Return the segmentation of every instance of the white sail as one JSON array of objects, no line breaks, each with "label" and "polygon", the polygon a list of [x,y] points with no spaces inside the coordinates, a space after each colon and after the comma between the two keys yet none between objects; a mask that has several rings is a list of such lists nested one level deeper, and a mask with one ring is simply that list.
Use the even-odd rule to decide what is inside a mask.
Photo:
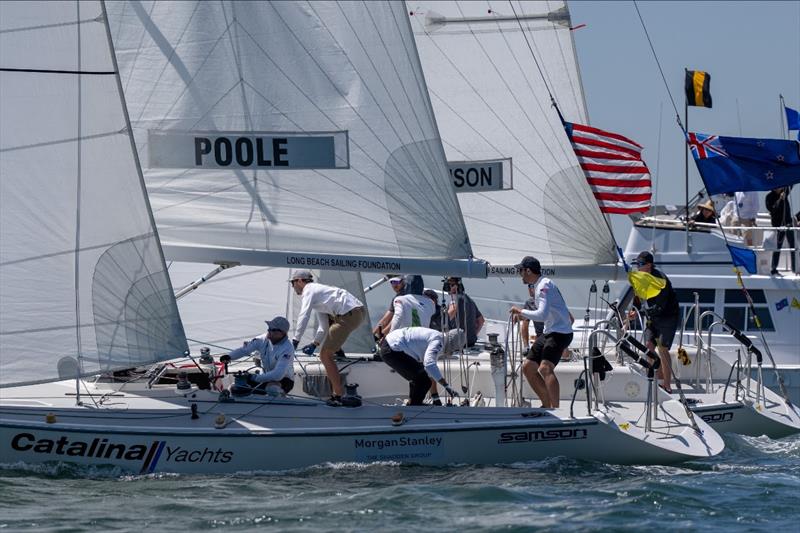
[{"label": "white sail", "polygon": [[113,2],[107,7],[127,101],[155,217],[168,259],[207,262],[224,260],[256,265],[371,271],[463,272],[468,275],[486,274],[470,260],[471,249],[457,200],[449,184],[445,160],[404,6],[396,2]]},{"label": "white sail", "polygon": [[[499,273],[512,273],[506,266],[516,264],[524,254],[536,255],[544,267],[558,267],[559,274],[589,272],[580,268],[616,262],[613,240],[578,163],[547,90],[548,85],[566,120],[587,124],[588,120],[566,6],[560,1],[524,2],[408,1],[407,6],[448,161],[459,162],[463,194],[458,195],[475,255],[490,261]],[[466,185],[463,172],[472,168],[502,173],[501,191]],[[539,73],[534,55],[544,76]]]},{"label": "white sail", "polygon": [[102,5],[95,1],[73,2],[0,2],[0,233],[0,386],[58,379],[134,366],[181,355],[186,344],[152,220],[128,129]]}]

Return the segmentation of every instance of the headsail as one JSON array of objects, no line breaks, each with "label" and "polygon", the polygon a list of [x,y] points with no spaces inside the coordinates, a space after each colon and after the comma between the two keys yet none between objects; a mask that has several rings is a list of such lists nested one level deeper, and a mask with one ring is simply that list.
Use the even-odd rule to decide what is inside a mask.
[{"label": "headsail", "polygon": [[448,160],[467,173],[472,161],[476,176],[502,173],[501,190],[480,189],[458,195],[475,255],[490,261],[501,272],[511,273],[501,265],[514,265],[526,252],[536,255],[544,267],[560,267],[559,272],[593,272],[593,266],[616,262],[613,241],[547,92],[549,86],[566,120],[588,123],[567,8],[564,2],[522,2],[410,1],[407,6]]},{"label": "headsail", "polygon": [[0,243],[0,386],[55,380],[134,366],[179,356],[187,346],[153,224],[126,119],[102,5],[95,1],[73,2],[0,2]]},{"label": "headsail", "polygon": [[223,260],[255,265],[370,271],[460,272],[485,276],[485,266],[469,260],[472,254],[458,202],[448,182],[445,159],[404,6],[396,2],[129,2],[110,3],[109,14],[126,96],[154,212],[168,259],[208,262]]}]

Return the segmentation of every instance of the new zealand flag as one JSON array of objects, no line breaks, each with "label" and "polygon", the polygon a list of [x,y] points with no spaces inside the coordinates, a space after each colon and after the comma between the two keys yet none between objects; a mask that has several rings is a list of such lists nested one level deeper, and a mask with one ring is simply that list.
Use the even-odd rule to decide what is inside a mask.
[{"label": "new zealand flag", "polygon": [[800,182],[800,145],[799,141],[715,136],[697,133],[687,133],[687,142],[690,147],[699,171],[709,194],[733,193],[739,191],[766,191]]}]

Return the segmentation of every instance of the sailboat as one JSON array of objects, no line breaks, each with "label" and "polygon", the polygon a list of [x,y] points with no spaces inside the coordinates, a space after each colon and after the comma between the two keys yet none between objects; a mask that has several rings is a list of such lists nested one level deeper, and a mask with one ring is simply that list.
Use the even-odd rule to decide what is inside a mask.
[{"label": "sailboat", "polygon": [[[419,2],[407,5],[435,117],[443,136],[450,174],[467,176],[456,189],[473,251],[490,261],[492,274],[507,280],[501,289],[510,293],[497,296],[497,283],[491,289],[494,301],[515,301],[520,285],[513,266],[522,250],[535,249],[550,276],[612,279],[619,274],[613,239],[573,153],[551,98],[556,97],[563,115],[583,123],[588,120],[566,5],[534,2],[521,4],[522,12],[503,2],[490,3],[488,14],[482,6],[468,2]],[[192,23],[167,38],[158,38],[158,22],[167,8],[150,5],[130,8],[129,17],[147,22],[140,27],[125,22],[125,8],[120,8],[119,38],[122,76],[130,80],[127,99],[133,110],[142,158],[150,161],[148,142],[152,125],[167,120],[161,116],[173,92],[182,98],[169,104],[171,124],[195,108],[203,109],[204,128],[216,129],[215,115],[233,106],[235,116],[244,117],[239,129],[263,119],[263,96],[244,93],[237,99],[229,99],[232,88],[245,90],[258,83],[238,78],[241,68],[232,49],[217,49],[214,39],[199,47],[184,40],[192,25],[214,26],[203,18],[213,14],[221,36],[228,28],[223,22],[237,14],[233,3],[228,16],[209,7],[185,6],[185,17]],[[151,197],[164,204],[155,214],[161,228],[202,227],[206,209],[215,213],[233,203],[199,191],[214,191],[213,186],[191,182],[185,192],[174,185],[172,172],[146,163],[145,174]],[[172,47],[229,67],[221,76],[228,81],[200,99],[173,89],[180,69],[167,64],[177,55]],[[369,334],[365,331],[346,351],[361,354],[348,364],[351,380],[361,384],[361,393],[372,398],[392,399],[402,394],[403,383],[380,364],[369,368],[358,359],[369,359]],[[237,314],[235,326],[225,313],[208,312],[217,301],[211,296],[211,302],[187,306],[185,316],[198,316],[197,329],[212,343],[232,343],[231,332],[247,321]],[[224,261],[224,244],[254,233],[249,210],[246,224],[228,223],[230,236],[224,240],[205,234],[191,238],[207,239],[218,247],[205,261]],[[326,377],[312,358],[298,363],[298,374],[308,390],[318,392]],[[144,65],[137,52],[160,44],[165,53],[154,65]],[[230,213],[238,217],[256,204],[251,189],[241,189],[240,208]],[[487,357],[470,355],[473,376],[491,372]],[[562,364],[563,381],[572,382],[584,368],[578,364],[569,370]],[[471,187],[469,175],[490,175],[493,182]],[[283,313],[290,317],[291,297],[274,294],[271,298],[286,304]],[[140,83],[141,73],[158,72],[155,84]],[[704,416],[712,422],[720,414],[704,405]],[[203,86],[205,82],[193,74],[189,88]],[[189,248],[208,251],[205,242],[192,242]],[[270,199],[259,192],[260,206],[270,206]],[[223,327],[229,334],[224,337],[209,332]],[[258,67],[245,69],[258,80]],[[484,386],[478,388],[484,397],[492,390]],[[225,306],[236,314],[237,301]],[[751,431],[762,432],[762,425],[751,425]],[[780,421],[775,434],[782,434],[785,429]],[[610,383],[606,384],[608,398],[613,397]],[[466,376],[467,388],[477,381]],[[356,277],[349,290],[361,285]],[[541,76],[534,71],[533,64],[541,69]],[[620,399],[634,399],[620,392]],[[267,316],[251,310],[251,316]],[[507,303],[498,313],[506,314]],[[255,187],[264,181],[254,179]]]},{"label": "sailboat", "polygon": [[[216,183],[227,178],[217,167],[247,166],[249,138],[254,161],[287,162],[289,177],[271,171],[274,201],[254,208],[276,220],[223,246],[202,240],[248,224],[220,203],[218,224],[181,226],[177,207],[173,226],[163,223],[163,250],[180,257],[259,263],[300,260],[364,270],[456,271],[473,276],[486,266],[473,258],[454,194],[449,188],[443,154],[402,4],[196,3],[113,4],[117,18],[108,16],[103,2],[1,3],[2,194],[0,396],[0,455],[3,463],[63,461],[85,465],[109,465],[133,472],[223,472],[286,469],[327,462],[388,460],[426,464],[513,462],[554,454],[619,463],[666,463],[718,454],[725,444],[702,420],[691,427],[668,423],[646,432],[608,408],[579,410],[569,416],[541,409],[366,406],[352,409],[329,407],[318,401],[289,398],[233,398],[225,391],[198,390],[184,379],[171,389],[108,387],[82,377],[175,358],[187,346],[137,156],[165,170],[160,189],[189,199],[183,181]],[[114,46],[125,47],[138,40],[140,52],[133,60],[166,66],[146,69],[158,79],[170,75],[175,98],[165,102],[158,93],[148,98],[163,111],[182,106],[192,117],[154,119],[147,136],[148,150],[137,153],[130,116],[145,110],[127,106],[123,95],[149,85],[120,75]],[[410,96],[418,105],[415,126],[401,133],[377,94]],[[213,110],[235,92],[270,97],[259,115],[275,119],[268,131],[249,123],[255,116],[245,108]],[[374,203],[350,212],[348,203],[333,204],[336,194],[356,186]],[[253,70],[242,63],[269,59],[275,67],[262,81],[280,78],[280,83],[245,83]],[[212,53],[183,55],[170,42],[235,51],[232,64]],[[239,178],[228,190],[254,186],[263,171],[234,169]],[[350,227],[351,222],[377,220],[388,235],[375,244],[372,228]],[[297,214],[295,201],[329,202],[328,208]],[[683,409],[676,402],[661,407],[667,422]],[[201,66],[221,68],[196,85]],[[422,189],[430,204],[411,202],[409,197]],[[229,67],[239,74],[238,83],[224,86]],[[174,166],[187,164],[201,168],[175,173]],[[154,211],[165,210],[151,189]],[[132,40],[110,36],[128,29]],[[199,100],[214,103],[210,109],[193,106]],[[330,222],[333,213],[343,214],[337,227]],[[378,68],[391,69],[393,77],[381,77]],[[436,211],[426,215],[419,209],[432,204]],[[426,230],[436,225],[436,238]]]}]

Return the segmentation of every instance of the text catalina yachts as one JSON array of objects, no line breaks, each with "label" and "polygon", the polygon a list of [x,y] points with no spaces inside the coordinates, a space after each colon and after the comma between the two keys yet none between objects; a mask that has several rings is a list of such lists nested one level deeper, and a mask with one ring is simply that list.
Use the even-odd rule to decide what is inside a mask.
[{"label": "text catalina yachts", "polygon": [[77,440],[70,440],[66,435],[55,439],[39,438],[30,433],[19,433],[12,438],[11,447],[16,451],[90,458],[128,460],[146,460],[154,466],[159,457],[163,457],[168,462],[213,463],[226,463],[231,461],[233,457],[233,452],[220,449],[187,449],[180,446],[167,446],[165,441],[154,441],[149,444],[132,444],[114,443],[105,438],[95,438],[89,442]]}]

